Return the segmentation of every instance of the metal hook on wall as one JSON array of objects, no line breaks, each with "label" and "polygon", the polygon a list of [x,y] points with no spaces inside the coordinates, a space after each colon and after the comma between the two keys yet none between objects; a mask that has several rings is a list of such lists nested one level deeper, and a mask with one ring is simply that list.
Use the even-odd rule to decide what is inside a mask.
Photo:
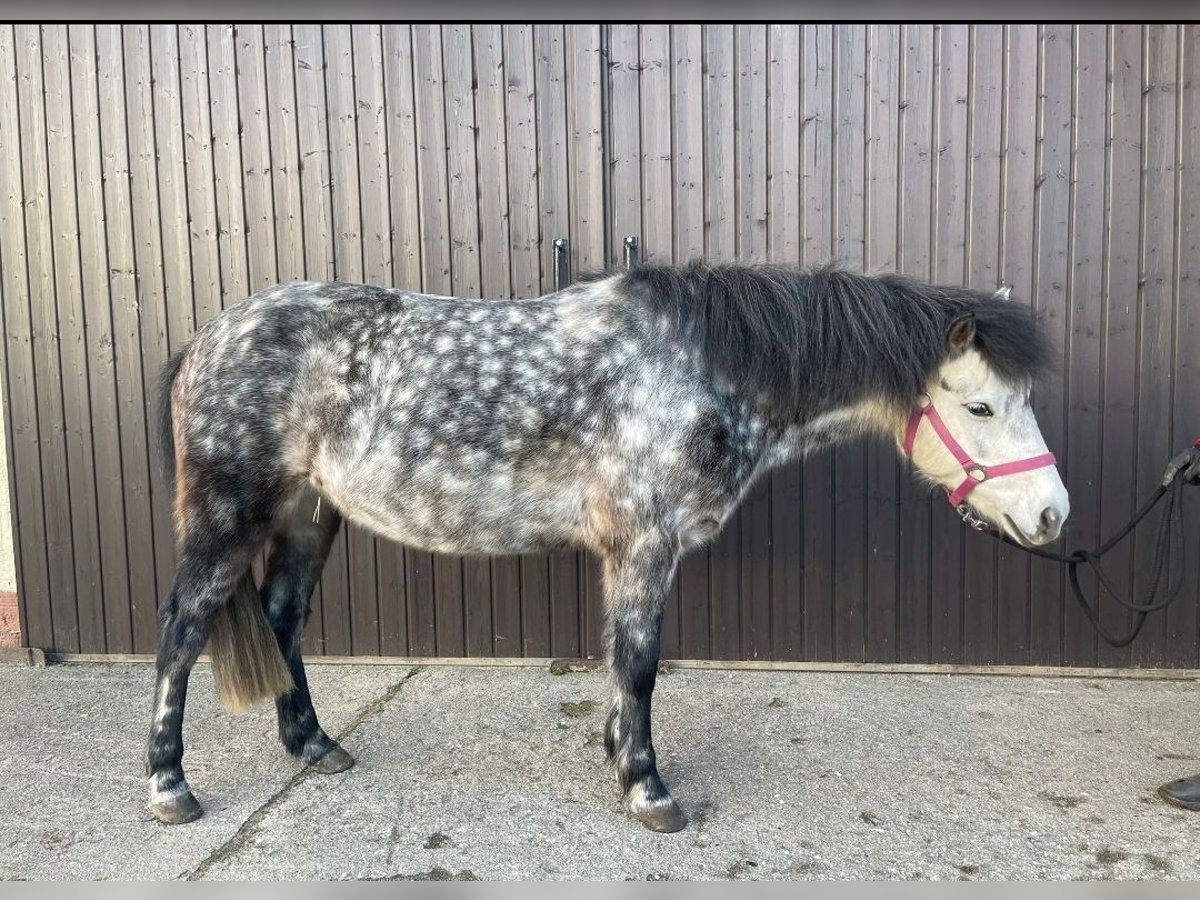
[{"label": "metal hook on wall", "polygon": [[637,236],[629,235],[624,238],[624,263],[626,269],[630,269],[639,262],[639,242]]},{"label": "metal hook on wall", "polygon": [[555,292],[562,289],[570,282],[570,273],[568,253],[568,241],[564,238],[556,238],[553,242],[553,275]]}]

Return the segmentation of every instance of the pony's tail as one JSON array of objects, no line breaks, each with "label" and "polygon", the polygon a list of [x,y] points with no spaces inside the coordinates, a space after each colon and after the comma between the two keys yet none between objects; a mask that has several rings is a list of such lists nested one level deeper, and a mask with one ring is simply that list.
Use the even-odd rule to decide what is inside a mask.
[{"label": "pony's tail", "polygon": [[283,657],[274,632],[267,620],[251,570],[247,568],[239,580],[229,601],[219,608],[212,621],[209,642],[209,651],[218,692],[223,705],[231,711],[242,712],[259,702],[282,696],[295,688],[289,667]]},{"label": "pony's tail", "polygon": [[162,461],[169,491],[173,494],[175,485],[175,455],[172,400],[172,389],[187,352],[186,344],[164,364],[159,376],[158,418],[157,422],[159,443],[162,455]]},{"label": "pony's tail", "polygon": [[[233,711],[244,711],[258,702],[284,695],[294,689],[294,681],[263,608],[251,569],[247,567],[239,579],[229,599],[217,611],[212,619],[208,647],[222,705]],[[159,439],[168,488],[175,493],[176,471],[172,401],[172,389],[186,354],[186,346],[168,360],[160,373],[158,417]]]}]

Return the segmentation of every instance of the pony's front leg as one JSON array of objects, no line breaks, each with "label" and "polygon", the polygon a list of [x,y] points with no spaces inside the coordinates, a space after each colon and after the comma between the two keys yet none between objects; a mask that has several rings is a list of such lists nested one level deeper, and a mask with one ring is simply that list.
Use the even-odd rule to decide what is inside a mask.
[{"label": "pony's front leg", "polygon": [[678,560],[678,543],[658,532],[643,536],[626,549],[611,554],[604,560],[606,615],[606,648],[612,686],[611,706],[605,729],[606,751],[624,795],[624,803],[628,811],[652,831],[675,832],[687,825],[687,818],[669,794],[658,773],[651,735],[651,702],[659,659],[660,629],[666,597]]}]

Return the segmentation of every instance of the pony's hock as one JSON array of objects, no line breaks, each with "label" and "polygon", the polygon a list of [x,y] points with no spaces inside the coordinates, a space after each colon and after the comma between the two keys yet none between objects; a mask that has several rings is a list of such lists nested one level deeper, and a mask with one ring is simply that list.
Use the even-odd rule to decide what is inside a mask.
[{"label": "pony's hock", "polygon": [[[429,552],[520,554],[567,545],[591,550],[602,562],[611,704],[603,739],[628,811],[654,830],[677,830],[686,821],[659,775],[650,727],[663,608],[680,556],[714,537],[750,487],[775,466],[866,432],[890,435],[925,480],[952,490],[962,483],[964,453],[981,472],[998,472],[1008,460],[1047,459],[1028,392],[1049,357],[1027,307],[988,292],[824,269],[694,264],[684,267],[645,266],[585,279],[547,296],[528,300],[455,299],[342,282],[272,286],[230,308],[204,325],[163,371],[161,433],[174,487],[179,571],[161,608],[154,717],[147,754],[152,811],[164,821],[184,821],[199,813],[182,771],[182,724],[188,674],[208,640],[222,697],[233,708],[275,697],[280,738],[288,751],[319,769],[337,770],[350,759],[317,723],[299,650],[309,599],[344,516],[385,537]],[[984,479],[970,489],[971,511],[1025,546],[1053,541],[1068,513],[1067,491],[1048,463]],[[923,392],[954,445],[919,427],[905,440],[910,413]],[[250,563],[263,547],[269,553],[264,583],[254,585]]]}]

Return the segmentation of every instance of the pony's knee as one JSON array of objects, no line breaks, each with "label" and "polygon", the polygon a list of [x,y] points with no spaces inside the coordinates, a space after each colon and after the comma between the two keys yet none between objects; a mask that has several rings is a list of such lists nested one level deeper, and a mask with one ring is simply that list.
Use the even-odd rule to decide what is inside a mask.
[{"label": "pony's knee", "polygon": [[614,623],[609,643],[609,662],[611,670],[619,688],[639,698],[652,693],[655,683],[660,654],[659,616],[631,616]]}]

